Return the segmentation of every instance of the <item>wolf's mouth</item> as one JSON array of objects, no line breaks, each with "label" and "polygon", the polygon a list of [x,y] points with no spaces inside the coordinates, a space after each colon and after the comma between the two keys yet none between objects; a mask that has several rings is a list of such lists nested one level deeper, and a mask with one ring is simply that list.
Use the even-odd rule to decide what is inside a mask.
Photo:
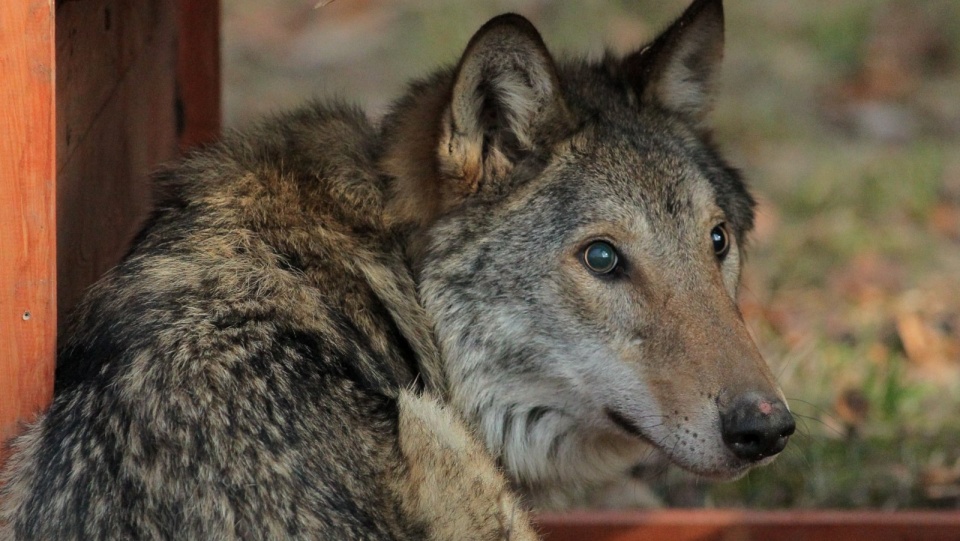
[{"label": "wolf's mouth", "polygon": [[619,412],[608,407],[604,407],[604,412],[612,422],[626,432],[647,442],[647,438],[643,433],[636,425],[625,416]]},{"label": "wolf's mouth", "polygon": [[[772,461],[773,457],[766,458],[763,463],[755,464],[727,464],[721,467],[705,468],[700,465],[682,460],[678,460],[668,450],[660,448],[670,461],[683,469],[700,476],[710,479],[724,481],[734,480],[741,477],[754,466],[764,464]],[[609,407],[605,407],[604,412],[611,422],[625,432],[659,449],[640,428],[625,415]]]}]

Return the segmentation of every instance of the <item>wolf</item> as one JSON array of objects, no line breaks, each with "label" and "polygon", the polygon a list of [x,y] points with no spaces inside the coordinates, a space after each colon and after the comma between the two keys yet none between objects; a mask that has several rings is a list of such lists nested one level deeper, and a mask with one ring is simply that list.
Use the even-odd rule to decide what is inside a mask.
[{"label": "wolf", "polygon": [[533,539],[527,509],[565,505],[574,496],[624,476],[653,449],[688,471],[727,480],[775,459],[795,428],[786,401],[745,327],[735,302],[746,235],[752,227],[754,202],[739,175],[718,153],[707,122],[723,47],[722,1],[698,0],[650,43],[623,57],[556,60],[530,22],[515,13],[496,17],[478,29],[457,63],[413,84],[377,126],[353,106],[315,102],[232,135],[157,176],[157,207],[127,257],[92,288],[77,309],[59,351],[54,400],[48,411],[14,440],[0,495],[5,539],[170,538],[251,539]]}]

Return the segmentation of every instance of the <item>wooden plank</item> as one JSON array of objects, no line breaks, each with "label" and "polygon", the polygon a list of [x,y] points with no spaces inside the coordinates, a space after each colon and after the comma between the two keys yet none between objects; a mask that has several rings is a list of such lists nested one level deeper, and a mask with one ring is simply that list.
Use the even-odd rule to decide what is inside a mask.
[{"label": "wooden plank", "polygon": [[628,512],[579,512],[541,515],[536,519],[544,541],[640,541],[665,538],[671,541],[765,541],[774,539],[780,541],[955,541],[960,539],[960,511],[917,511],[895,512],[871,511],[783,511],[763,512],[743,510],[659,510]]},{"label": "wooden plank", "polygon": [[58,185],[57,210],[58,236],[59,310],[62,320],[90,284],[120,260],[151,206],[149,174],[161,164],[177,157],[175,74],[177,62],[176,30],[177,14],[175,0],[106,0],[62,3],[57,13],[58,109],[61,127],[58,131]]},{"label": "wooden plank", "polygon": [[221,107],[220,26],[220,6],[217,0],[179,0],[177,89],[178,127],[181,150],[209,143],[217,139],[220,135],[222,114]]},{"label": "wooden plank", "polygon": [[[58,95],[57,104],[57,158],[59,170],[84,143],[95,120],[112,101],[121,81],[125,80],[134,63],[143,55],[145,49],[172,31],[170,15],[170,0],[157,1],[143,0],[92,0],[83,2],[60,2],[56,11],[56,52]],[[152,99],[150,87],[142,86],[141,91],[143,100]],[[169,63],[157,68],[172,69]]]},{"label": "wooden plank", "polygon": [[[0,310],[0,441],[5,441],[14,434],[20,422],[30,420],[34,413],[49,402],[52,391],[56,322],[56,235],[54,203],[55,199],[55,119],[54,8],[51,0],[0,2],[0,105],[0,187]],[[3,459],[3,448],[0,444],[0,465]]]}]

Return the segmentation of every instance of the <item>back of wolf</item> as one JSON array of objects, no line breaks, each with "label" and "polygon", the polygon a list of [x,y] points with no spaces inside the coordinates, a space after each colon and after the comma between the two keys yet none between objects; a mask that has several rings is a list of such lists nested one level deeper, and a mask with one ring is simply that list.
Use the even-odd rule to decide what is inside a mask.
[{"label": "back of wolf", "polygon": [[[404,523],[386,491],[376,489],[400,467],[396,447],[396,389],[413,379],[388,313],[353,262],[386,253],[381,244],[390,243],[375,221],[378,182],[371,168],[377,142],[364,116],[350,109],[313,107],[264,124],[248,136],[236,136],[159,177],[164,197],[128,257],[88,292],[75,314],[59,354],[55,399],[48,413],[15,442],[3,485],[4,513],[16,539],[252,539],[313,537],[324,530],[344,539],[416,535],[416,525]],[[366,227],[367,235],[344,235],[341,229]],[[354,261],[330,257],[351,252]]]},{"label": "back of wolf", "polygon": [[[412,386],[419,373],[415,356],[432,354],[414,331],[401,332],[400,325],[427,327],[419,319],[412,283],[397,239],[381,225],[383,184],[376,171],[377,138],[363,114],[347,107],[314,105],[267,122],[245,135],[236,135],[157,178],[165,197],[128,257],[86,294],[59,353],[56,397],[49,411],[12,444],[13,452],[2,481],[2,539],[427,539],[436,525],[468,522],[477,538],[501,539],[500,504],[511,501],[505,482],[490,460],[484,470],[478,444],[471,444],[471,472],[489,488],[467,498],[479,506],[425,507],[406,481],[411,461],[421,470],[465,460],[456,453],[429,449],[430,437],[397,439],[403,411],[417,434],[428,434],[432,425],[414,420],[426,416],[445,433],[470,438],[454,417],[408,395],[403,406],[396,401],[400,389]],[[426,488],[436,478],[419,476]]]}]

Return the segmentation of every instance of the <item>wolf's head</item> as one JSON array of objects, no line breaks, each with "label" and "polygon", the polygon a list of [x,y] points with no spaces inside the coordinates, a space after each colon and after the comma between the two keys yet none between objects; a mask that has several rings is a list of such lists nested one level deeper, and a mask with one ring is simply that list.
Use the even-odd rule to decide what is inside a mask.
[{"label": "wolf's head", "polygon": [[394,177],[393,218],[416,225],[420,239],[412,248],[422,302],[433,319],[453,401],[482,433],[487,445],[517,482],[530,491],[582,486],[625,470],[652,446],[689,471],[716,478],[733,478],[780,453],[794,429],[794,421],[768,368],[751,339],[735,303],[745,234],[752,228],[754,202],[735,171],[725,164],[711,143],[705,122],[724,42],[721,0],[698,0],[652,43],[623,58],[607,57],[598,62],[555,62],[530,22],[515,14],[496,17],[476,32],[457,67],[418,84],[385,121],[385,167]]}]

